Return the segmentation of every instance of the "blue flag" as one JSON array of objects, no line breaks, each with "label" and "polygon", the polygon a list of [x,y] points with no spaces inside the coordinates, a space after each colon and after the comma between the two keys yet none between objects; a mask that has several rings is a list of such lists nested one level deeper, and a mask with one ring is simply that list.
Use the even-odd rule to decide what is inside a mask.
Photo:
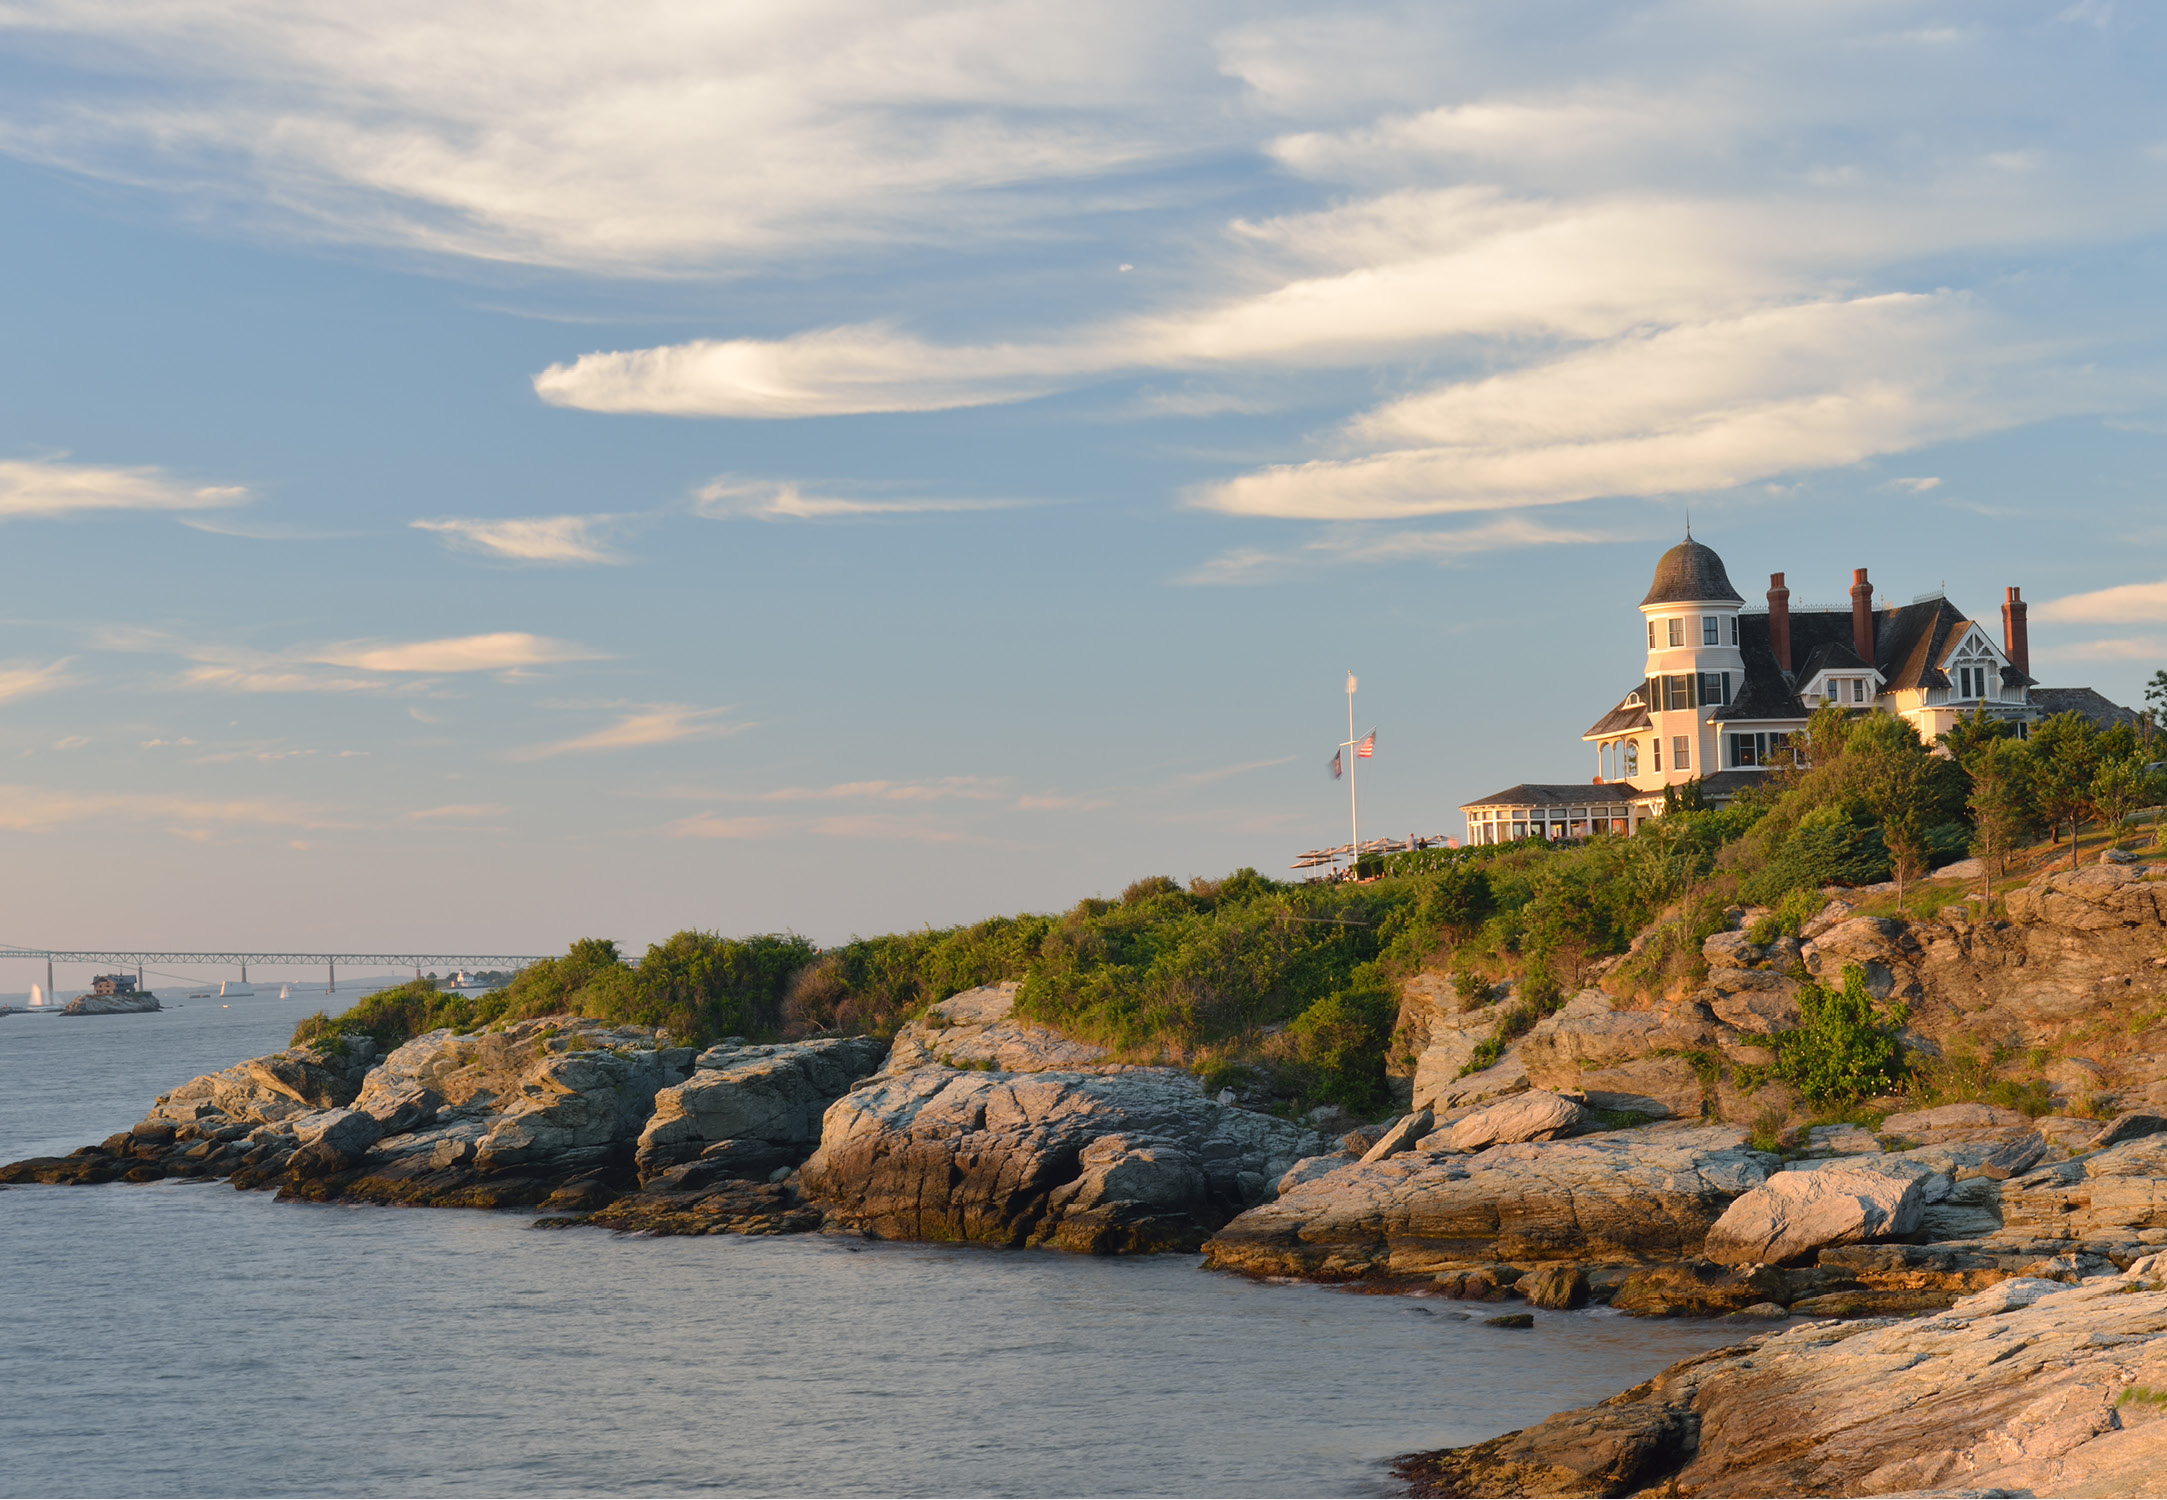
[{"label": "blue flag", "polygon": [[1343,775],[1343,752],[1335,752],[1335,756],[1330,764],[1330,773],[1333,779],[1341,779]]}]

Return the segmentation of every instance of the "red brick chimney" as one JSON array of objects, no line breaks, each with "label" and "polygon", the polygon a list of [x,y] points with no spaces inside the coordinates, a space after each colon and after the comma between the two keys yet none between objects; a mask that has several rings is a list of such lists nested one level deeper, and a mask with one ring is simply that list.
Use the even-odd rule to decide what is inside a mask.
[{"label": "red brick chimney", "polygon": [[1778,572],[1772,574],[1768,595],[1770,644],[1780,670],[1787,675],[1792,671],[1789,601],[1790,593],[1785,584],[1785,574]]},{"label": "red brick chimney", "polygon": [[1850,591],[1852,603],[1854,650],[1861,660],[1870,665],[1875,663],[1875,635],[1872,602],[1872,588],[1868,580],[1868,569],[1854,569],[1854,581]]},{"label": "red brick chimney", "polygon": [[2028,655],[2027,606],[2017,586],[2008,586],[2002,610],[2004,645],[2007,656],[2018,671],[2029,677]]}]

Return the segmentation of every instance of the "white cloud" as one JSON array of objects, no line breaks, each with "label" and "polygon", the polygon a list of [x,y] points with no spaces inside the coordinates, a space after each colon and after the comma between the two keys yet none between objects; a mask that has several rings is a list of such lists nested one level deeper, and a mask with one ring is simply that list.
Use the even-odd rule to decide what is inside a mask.
[{"label": "white cloud", "polygon": [[638,748],[691,740],[725,737],[741,732],[747,725],[718,722],[729,708],[697,709],[679,705],[657,705],[623,715],[616,723],[590,733],[511,752],[510,759],[534,761],[563,755]]},{"label": "white cloud", "polygon": [[411,811],[403,815],[403,821],[426,822],[447,820],[472,821],[504,816],[512,810],[508,807],[497,804],[452,804]]},{"label": "white cloud", "polygon": [[2053,623],[2144,623],[2167,622],[2167,579],[2156,582],[2127,584],[2064,597],[2039,604],[2030,610],[2031,619]]},{"label": "white cloud", "polygon": [[1238,86],[1214,73],[1208,14],[1128,0],[1085,7],[1022,0],[943,4],[816,0],[793,4],[443,5],[380,0],[363,17],[331,0],[208,0],[146,11],[87,0],[15,0],[0,15],[17,44],[63,64],[69,88],[41,90],[19,76],[0,108],[0,144],[15,154],[138,186],[162,187],[286,232],[463,256],[635,272],[801,257],[838,246],[996,234],[1075,210],[1027,190],[1051,182],[1077,182],[1180,156],[1238,132],[1225,107]]},{"label": "white cloud", "polygon": [[308,656],[312,662],[379,673],[454,673],[489,671],[604,659],[602,654],[577,644],[521,632],[496,632],[471,636],[382,645],[355,643],[323,649]]},{"label": "white cloud", "polygon": [[6,702],[44,692],[67,684],[74,680],[68,674],[69,660],[63,660],[44,664],[14,663],[0,664],[0,702]]},{"label": "white cloud", "polygon": [[1526,547],[1620,541],[1616,532],[1551,526],[1526,517],[1506,516],[1476,525],[1434,530],[1391,530],[1359,525],[1339,525],[1292,548],[1240,548],[1211,559],[1176,580],[1185,584],[1214,585],[1263,583],[1313,565],[1423,560],[1445,563],[1486,552]]},{"label": "white cloud", "polygon": [[701,488],[694,497],[694,513],[713,519],[816,520],[912,514],[985,511],[1015,508],[1028,502],[994,499],[898,498],[888,499],[806,495],[799,485],[791,482],[721,476]]},{"label": "white cloud", "polygon": [[244,503],[249,495],[245,487],[192,485],[174,478],[162,468],[105,466],[48,460],[0,460],[0,517],[52,517],[111,510],[196,511]]},{"label": "white cloud", "polygon": [[1242,514],[1332,520],[1379,519],[1721,489],[1792,471],[1845,465],[2050,414],[2092,392],[2035,383],[2020,400],[1993,384],[1995,358],[1965,298],[1943,294],[1888,296],[1786,307],[1608,341],[1557,360],[1480,380],[1451,383],[1389,403],[1347,424],[1344,445],[1371,449],[1356,456],[1276,466],[1199,489],[1193,499],[1207,508]]},{"label": "white cloud", "polygon": [[764,816],[721,816],[710,814],[699,814],[681,820],[669,826],[666,831],[670,836],[716,839],[757,839],[774,837],[789,831],[794,825],[787,819]]},{"label": "white cloud", "polygon": [[448,518],[417,520],[409,524],[414,528],[446,536],[450,545],[510,560],[549,563],[612,563],[621,561],[600,536],[619,518],[606,515],[564,515],[560,516],[506,519]]},{"label": "white cloud", "polygon": [[2089,661],[2135,661],[2153,663],[2167,659],[2167,636],[2143,636],[2137,637],[2113,638],[2061,645],[2034,648],[2034,655],[2045,659]]},{"label": "white cloud", "polygon": [[[88,793],[24,786],[0,786],[0,828],[19,831],[42,831],[72,826],[97,825],[128,827],[175,822],[218,827],[251,825],[319,829],[356,827],[320,806],[273,799],[210,799],[158,794]],[[210,829],[198,825],[182,835],[209,837]]]}]

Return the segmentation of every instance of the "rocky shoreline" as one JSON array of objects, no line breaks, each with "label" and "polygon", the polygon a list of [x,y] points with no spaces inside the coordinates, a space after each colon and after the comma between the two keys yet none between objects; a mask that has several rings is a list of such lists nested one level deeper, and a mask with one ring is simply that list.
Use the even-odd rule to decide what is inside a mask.
[{"label": "rocky shoreline", "polygon": [[[1706,982],[1654,1001],[1588,988],[1475,1068],[1499,1008],[1434,973],[1407,982],[1400,1015],[1411,1109],[1363,1128],[1321,1110],[1300,1121],[1246,1108],[1181,1069],[1132,1065],[1014,1014],[1014,985],[974,989],[934,1005],[887,1044],[864,1037],[690,1048],[657,1031],[559,1015],[472,1033],[432,1031],[383,1054],[362,1035],[251,1060],[173,1089],[131,1130],[70,1154],[0,1167],[0,1185],[210,1179],[306,1200],[541,1211],[540,1225],[663,1235],[832,1233],[1111,1254],[1201,1250],[1210,1269],[1460,1299],[1736,1320],[1744,1343],[1685,1363],[1610,1401],[1483,1444],[1404,1460],[1418,1493],[1611,1494],[1650,1487],[1742,1494],[2093,1483],[2150,1460],[2149,1423],[2167,1383],[2145,1350],[2167,1323],[2167,1050],[2152,1052],[2147,1028],[2167,1016],[2160,872],[2106,866],[2058,875],[2008,900],[2009,921],[1897,922],[1832,907],[1796,941],[1751,942],[1752,911],[1706,942]],[[1968,1035],[2005,1036],[2063,1052],[2053,1116],[1967,1103],[1812,1129],[1780,1152],[1755,1148],[1748,1127],[1790,1107],[1781,1083],[1755,1082],[1768,1033],[1795,1024],[1800,977],[1845,965],[1912,1007],[1911,1047],[1927,1055]],[[1954,1374],[1874,1417],[1875,1390],[1917,1369]],[[2077,1058],[2071,1038],[2125,1037]]]}]

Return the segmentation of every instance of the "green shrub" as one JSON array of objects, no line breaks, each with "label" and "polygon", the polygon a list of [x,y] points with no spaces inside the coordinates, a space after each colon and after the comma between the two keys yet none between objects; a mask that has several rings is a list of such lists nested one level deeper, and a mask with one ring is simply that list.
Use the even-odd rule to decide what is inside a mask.
[{"label": "green shrub", "polygon": [[1798,994],[1802,1026],[1776,1036],[1777,1074],[1795,1086],[1803,1098],[1815,1104],[1840,1104],[1892,1090],[1907,1079],[1902,1047],[1897,1034],[1907,1018],[1903,1005],[1877,1003],[1866,987],[1864,971],[1856,965],[1847,965],[1840,990],[1809,983]]},{"label": "green shrub", "polygon": [[1291,1048],[1290,1064],[1300,1083],[1304,1102],[1337,1103],[1358,1114],[1374,1113],[1389,1101],[1384,1066],[1386,1044],[1397,1018],[1397,997],[1374,963],[1356,969],[1349,987],[1313,1003],[1285,1029]]}]

